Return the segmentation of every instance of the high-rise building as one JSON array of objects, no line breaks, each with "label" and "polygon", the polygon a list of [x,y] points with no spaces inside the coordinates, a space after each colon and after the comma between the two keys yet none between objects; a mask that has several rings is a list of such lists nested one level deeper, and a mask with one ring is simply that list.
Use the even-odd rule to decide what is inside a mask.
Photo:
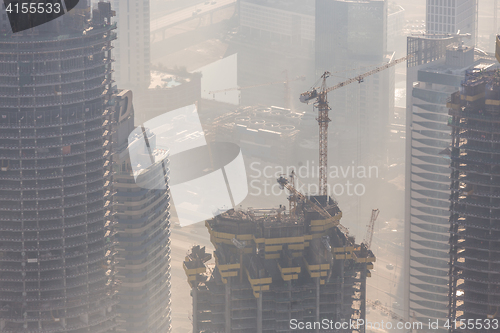
[{"label": "high-rise building", "polygon": [[[450,234],[449,305],[452,327],[450,332],[486,332],[491,324],[498,328],[500,288],[500,136],[500,77],[497,70],[476,70],[468,72],[459,92],[452,94],[449,106],[452,145],[451,156]],[[470,325],[460,325],[461,321]],[[456,328],[452,320],[457,322]],[[471,326],[471,321],[477,324]]]},{"label": "high-rise building", "polygon": [[116,38],[111,20],[110,3],[102,2],[91,12],[87,1],[81,0],[76,8],[59,18],[34,28],[16,33],[11,32],[2,13],[0,41],[0,229],[0,298],[2,305],[0,313],[0,332],[110,332],[116,327],[115,312],[116,297],[113,205],[111,128],[113,109],[108,103],[111,97],[111,41]]},{"label": "high-rise building", "polygon": [[[337,40],[328,41],[329,34],[338,33],[336,29],[343,28],[341,23],[336,27],[332,22],[330,15],[335,1],[297,0],[241,0],[239,7],[240,29],[237,35],[231,40],[238,43],[238,85],[242,87],[268,83],[285,78],[284,71],[288,70],[288,77],[292,78],[298,75],[306,75],[305,83],[295,82],[291,84],[291,105],[298,109],[296,96],[310,88],[311,84],[326,70],[333,69],[335,63],[328,52],[337,47]],[[400,44],[401,48],[405,48],[402,32],[404,24],[404,11],[401,7],[391,3],[387,7],[388,15],[385,19],[381,12],[373,14],[380,23],[380,31],[375,27],[370,28],[375,30],[372,34],[381,38],[390,38],[390,46],[394,47]],[[241,91],[241,104],[246,105],[264,104],[287,107],[287,102],[283,103],[285,94],[281,85],[266,85]],[[329,63],[323,67],[315,70],[315,56],[318,60],[318,55],[324,61]],[[319,18],[327,27],[318,33],[316,22]],[[367,4],[383,11],[384,1],[378,1],[375,5]],[[320,11],[329,10],[329,14],[315,14],[315,9],[318,5]],[[363,24],[359,30],[364,34],[370,30],[363,29],[367,25]],[[315,39],[319,39],[322,46],[315,45]],[[351,26],[356,27],[357,22],[351,21]],[[344,12],[338,14],[339,18],[346,14]],[[353,19],[360,13],[352,13]],[[387,49],[381,42],[380,48]],[[381,64],[384,60],[378,60],[377,65]],[[386,37],[383,31],[387,25]],[[349,1],[354,3],[363,1]],[[395,51],[392,47],[388,50]],[[373,54],[378,54],[376,49]],[[355,7],[353,3],[349,7]]]},{"label": "high-rise building", "polygon": [[136,94],[145,89],[149,88],[151,79],[150,68],[150,7],[149,0],[113,0],[113,8],[117,14],[114,20],[117,24],[117,40],[113,41],[115,62],[114,67],[117,85],[121,89],[132,89]]},{"label": "high-rise building", "polygon": [[359,0],[316,0],[315,30],[316,52],[316,73],[318,77],[325,71],[331,71],[335,68],[339,68],[351,62],[362,61],[382,62],[387,51],[387,3],[383,0],[375,0],[371,1]]},{"label": "high-rise building", "polygon": [[473,48],[461,45],[460,40],[452,37],[441,39],[434,39],[419,37],[408,37],[408,53],[413,56],[408,60],[407,70],[406,159],[405,242],[406,246],[405,263],[405,316],[422,322],[439,319],[442,325],[448,316],[448,307],[449,211],[449,167],[450,163],[448,150],[451,143],[449,134],[447,101],[452,93],[458,90],[467,70],[479,70],[489,68],[497,62],[492,58],[475,58]]},{"label": "high-rise building", "polygon": [[[366,291],[366,282],[376,258],[364,244],[355,244],[354,238],[344,233],[338,225],[342,214],[335,201],[326,196],[314,196],[307,198],[332,216],[326,219],[307,203],[301,200],[291,214],[284,212],[284,208],[268,209],[231,210],[205,222],[214,246],[215,267],[208,269],[207,262],[213,257],[198,246],[192,248],[184,263],[193,301],[193,332],[240,332],[251,333],[294,332],[298,326],[308,332],[333,332],[338,330],[334,323],[344,324],[342,332],[357,332],[364,331],[362,327],[345,327],[345,323],[351,320],[365,319]],[[325,320],[333,325],[328,327],[306,326]]]},{"label": "high-rise building", "polygon": [[[298,96],[304,91],[308,89],[313,81],[314,63],[314,0],[241,0],[239,4],[239,16],[240,24],[238,34],[233,37],[231,41],[239,51],[237,59],[238,65],[238,86],[243,87],[257,86],[250,89],[242,89],[240,104],[245,105],[274,105],[282,107],[299,107]],[[266,83],[289,79],[304,75],[308,78],[303,82],[295,81],[291,83],[284,89],[283,85]]]},{"label": "high-rise building", "polygon": [[286,43],[300,44],[304,47],[312,47],[315,38],[314,33],[314,4],[313,0],[294,1],[274,1],[242,0],[239,6],[240,16],[240,26],[243,32],[256,36]]},{"label": "high-rise building", "polygon": [[[138,177],[134,177],[133,169],[129,153],[129,144],[134,144],[133,138],[129,139],[134,127],[134,113],[132,92],[124,90],[117,94],[114,101],[120,111],[116,124],[114,141],[116,158],[114,179],[116,219],[118,223],[117,227],[118,253],[117,276],[120,280],[120,287],[119,291],[120,301],[117,307],[119,332],[150,333],[169,333],[171,328],[170,313],[170,241],[168,177],[168,158],[163,160],[141,173]],[[149,143],[155,142],[150,136]],[[162,190],[158,184],[163,184]]]},{"label": "high-rise building", "polygon": [[[316,0],[315,29],[315,75],[318,79],[326,70],[331,73],[328,84],[333,85],[394,60],[394,50],[387,51],[387,25],[388,7],[386,1],[379,0],[367,1],[357,0],[353,1],[341,0]],[[364,82],[358,85],[350,85],[331,93],[328,97],[332,110],[329,117],[333,120],[330,126],[338,144],[335,146],[331,145],[331,154],[335,154],[338,165],[349,164],[353,161],[360,163],[382,163],[386,152],[382,149],[388,137],[388,127],[394,114],[395,68],[393,67],[364,79]]]},{"label": "high-rise building", "polygon": [[462,34],[470,33],[472,38],[464,40],[465,44],[472,46],[475,45],[477,36],[478,14],[478,0],[427,0],[426,9],[426,29],[428,33],[437,34],[454,34],[459,31]]},{"label": "high-rise building", "polygon": [[387,49],[391,50],[396,52],[398,58],[406,53],[406,36],[404,28],[406,23],[405,16],[405,10],[402,6],[398,5],[394,2],[390,2],[388,5],[387,30]]}]

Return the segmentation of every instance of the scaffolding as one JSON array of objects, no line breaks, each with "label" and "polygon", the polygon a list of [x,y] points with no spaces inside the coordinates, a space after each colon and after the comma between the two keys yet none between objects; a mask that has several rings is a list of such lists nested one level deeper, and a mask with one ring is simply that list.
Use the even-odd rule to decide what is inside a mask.
[{"label": "scaffolding", "polygon": [[[200,255],[200,247],[194,247],[183,263],[193,295],[193,332],[260,332],[291,332],[290,319],[307,322],[319,322],[324,319],[340,322],[364,318],[366,299],[366,279],[369,275],[376,257],[363,245],[355,244],[354,238],[345,235],[331,219],[327,220],[305,203],[299,203],[294,214],[288,214],[283,207],[272,209],[231,210],[205,222],[215,249],[214,256],[216,264],[214,270],[208,270],[206,263],[210,260],[210,255]],[[335,201],[326,196],[312,196],[308,198],[322,206],[333,218],[340,219],[342,214]],[[344,332],[363,332],[361,328]],[[334,332],[323,328],[320,332]]]},{"label": "scaffolding", "polygon": [[111,41],[116,38],[110,20],[112,14],[109,3],[100,2],[92,19],[82,4],[61,19],[15,34],[5,33],[0,36],[0,183],[0,332],[107,332],[116,326],[114,309],[117,302],[115,272],[115,224],[112,200],[114,192],[112,184],[113,167],[112,140],[112,124],[114,120],[114,109],[109,103],[112,80],[111,60]]},{"label": "scaffolding", "polygon": [[[496,70],[482,71],[475,70],[467,72],[459,92],[454,93],[448,102],[450,119],[449,124],[452,129],[451,164],[450,229],[450,281],[449,285],[450,305],[450,319],[458,321],[472,319],[490,320],[498,317],[498,295],[500,291],[500,265],[498,258],[500,250],[500,145],[500,73]],[[476,328],[456,327],[450,332],[483,332]]]}]

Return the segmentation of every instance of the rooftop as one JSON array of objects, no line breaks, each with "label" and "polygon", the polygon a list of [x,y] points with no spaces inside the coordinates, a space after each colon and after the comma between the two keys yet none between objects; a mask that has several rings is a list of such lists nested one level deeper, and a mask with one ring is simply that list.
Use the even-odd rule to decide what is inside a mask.
[{"label": "rooftop", "polygon": [[187,77],[183,77],[176,74],[167,73],[163,72],[155,71],[151,71],[151,82],[149,88],[150,89],[160,88],[165,89],[176,87],[184,83],[192,81]]},{"label": "rooftop", "polygon": [[[462,68],[451,68],[445,64],[445,58],[442,58],[442,61],[432,63],[430,66],[421,69],[420,71],[427,72],[460,76],[464,75],[466,70],[473,69],[484,70],[499,67],[498,63],[494,57],[481,54],[475,54],[474,61],[470,66],[466,66]],[[455,44],[454,48],[458,47]]]}]

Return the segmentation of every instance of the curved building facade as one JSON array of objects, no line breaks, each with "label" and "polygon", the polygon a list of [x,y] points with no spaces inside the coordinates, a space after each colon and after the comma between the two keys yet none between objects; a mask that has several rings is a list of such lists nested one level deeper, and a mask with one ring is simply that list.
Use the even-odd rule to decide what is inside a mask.
[{"label": "curved building facade", "polygon": [[449,161],[448,156],[439,154],[449,146],[449,129],[447,125],[447,110],[445,106],[446,100],[453,91],[453,87],[434,84],[427,82],[419,82],[413,89],[412,121],[411,138],[411,162],[410,177],[411,187],[409,191],[410,199],[410,233],[411,233],[409,266],[410,282],[410,313],[415,316],[418,321],[427,322],[429,318],[436,319],[444,319],[447,315],[447,304],[448,244],[449,235],[448,231],[449,185]]},{"label": "curved building facade", "polygon": [[427,49],[442,52],[431,59],[423,59],[422,63],[408,62],[407,102],[406,195],[406,260],[407,266],[405,272],[405,316],[421,322],[438,319],[446,320],[447,314],[447,287],[448,261],[449,173],[450,173],[448,156],[441,154],[450,144],[446,102],[452,92],[457,91],[461,78],[460,73],[453,75],[446,75],[444,63],[446,47],[453,40],[431,40],[415,37],[408,40],[408,52],[415,52],[413,59],[420,59]]},{"label": "curved building facade", "polygon": [[13,34],[6,31],[2,23],[3,33],[0,37],[0,293],[0,332],[110,332],[116,327],[115,316],[116,292],[114,276],[114,224],[112,206],[112,181],[111,127],[113,111],[107,107],[112,80],[111,73],[111,42],[115,37],[110,21],[111,11],[108,3],[100,3],[92,18],[84,0],[76,8],[60,18],[35,28]]},{"label": "curved building facade", "polygon": [[[163,157],[148,168],[141,171],[139,175],[133,173],[141,167],[132,164],[129,147],[139,144],[140,140],[135,140],[134,135],[142,135],[141,131],[134,131],[134,122],[131,91],[122,91],[116,96],[114,104],[120,108],[114,143],[117,143],[114,180],[116,216],[118,223],[118,254],[117,275],[120,280],[120,301],[117,307],[119,332],[148,333],[166,333],[171,332],[170,283],[170,197],[168,185],[169,177],[169,155],[154,148],[155,137],[151,131],[147,131],[147,141],[153,148],[151,153]],[[140,153],[148,154],[149,150],[141,148]],[[134,153],[140,151],[132,149]]]}]

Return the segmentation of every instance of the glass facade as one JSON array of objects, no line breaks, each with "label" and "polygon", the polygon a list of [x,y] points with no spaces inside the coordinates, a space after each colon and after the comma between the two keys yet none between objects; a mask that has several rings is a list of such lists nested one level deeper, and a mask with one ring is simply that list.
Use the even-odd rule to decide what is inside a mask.
[{"label": "glass facade", "polygon": [[375,61],[382,62],[384,56],[387,51],[386,45],[387,25],[387,4],[383,1],[360,2],[356,1],[344,1],[316,0],[316,65],[317,73],[332,69],[348,61]]},{"label": "glass facade", "polygon": [[478,0],[427,0],[426,12],[427,32],[434,34],[456,34],[459,30],[461,34],[467,33],[471,34],[471,38],[464,40],[467,45],[475,45],[477,30],[477,10]]},{"label": "glass facade", "polygon": [[449,146],[449,132],[447,126],[447,111],[445,104],[450,93],[455,87],[442,86],[428,82],[419,82],[412,92],[412,96],[411,165],[411,171],[410,175],[411,188],[407,190],[410,197],[410,222],[408,226],[411,232],[409,267],[410,273],[410,313],[414,313],[417,320],[422,321],[432,318],[446,318],[447,299],[446,280],[448,264],[448,231],[447,224],[449,188],[449,159],[439,153]]}]

